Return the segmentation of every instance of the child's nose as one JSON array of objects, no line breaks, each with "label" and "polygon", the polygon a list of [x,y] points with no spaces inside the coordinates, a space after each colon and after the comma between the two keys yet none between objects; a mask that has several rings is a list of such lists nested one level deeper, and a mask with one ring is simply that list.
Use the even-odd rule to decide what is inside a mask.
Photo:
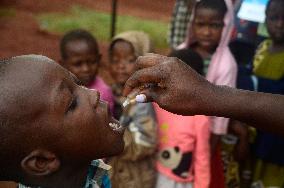
[{"label": "child's nose", "polygon": [[86,63],[83,63],[82,65],[82,69],[84,72],[88,72],[90,70],[90,66]]},{"label": "child's nose", "polygon": [[89,99],[92,106],[97,107],[98,103],[99,105],[100,99],[100,94],[97,90],[93,89],[89,89]]},{"label": "child's nose", "polygon": [[210,35],[211,31],[209,26],[205,26],[203,30],[203,34],[207,36]]},{"label": "child's nose", "polygon": [[107,103],[109,102],[100,99],[100,94],[97,90],[93,89],[90,89],[90,99],[91,107],[92,105],[93,109],[97,109],[98,107],[102,107],[99,109],[106,109],[110,115],[110,113],[111,113],[109,104]]},{"label": "child's nose", "polygon": [[276,26],[279,28],[283,28],[284,26],[284,19],[278,19],[276,23]]},{"label": "child's nose", "polygon": [[125,60],[121,60],[118,64],[118,68],[123,69],[125,68],[127,63],[129,62]]}]

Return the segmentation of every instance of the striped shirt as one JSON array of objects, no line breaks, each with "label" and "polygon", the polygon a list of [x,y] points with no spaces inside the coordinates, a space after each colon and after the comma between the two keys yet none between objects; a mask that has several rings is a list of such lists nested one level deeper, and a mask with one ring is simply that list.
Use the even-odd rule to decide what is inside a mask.
[{"label": "striped shirt", "polygon": [[[88,170],[86,181],[84,187],[85,188],[111,188],[111,183],[108,174],[108,169],[109,171],[111,167],[103,162],[102,160],[93,160]],[[39,187],[31,187],[20,184],[19,183],[18,188],[41,188]]]}]

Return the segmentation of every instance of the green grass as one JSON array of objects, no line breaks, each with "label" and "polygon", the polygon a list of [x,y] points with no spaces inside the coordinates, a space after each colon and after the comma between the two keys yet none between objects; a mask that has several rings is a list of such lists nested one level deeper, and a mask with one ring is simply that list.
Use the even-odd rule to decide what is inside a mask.
[{"label": "green grass", "polygon": [[0,18],[3,17],[14,17],[16,15],[16,11],[14,9],[10,8],[0,8]]},{"label": "green grass", "polygon": [[[107,13],[100,12],[84,8],[77,6],[73,6],[68,13],[50,13],[38,15],[37,19],[38,19],[41,28],[51,32],[62,34],[70,30],[78,28],[83,28],[88,30],[94,34],[98,40],[104,41],[108,41],[110,37],[111,14]],[[129,16],[117,16],[116,33],[118,33],[129,30],[139,30],[144,31],[149,34],[154,43],[155,47],[160,48],[167,48],[167,42],[166,40],[168,28],[168,23],[164,22],[152,20],[147,20],[135,17]]]}]

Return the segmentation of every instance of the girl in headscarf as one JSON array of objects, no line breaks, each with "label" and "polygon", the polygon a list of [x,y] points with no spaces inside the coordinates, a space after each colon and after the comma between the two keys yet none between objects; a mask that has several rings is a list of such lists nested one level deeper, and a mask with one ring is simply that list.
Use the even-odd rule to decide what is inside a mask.
[{"label": "girl in headscarf", "polygon": [[[154,104],[158,125],[158,152],[156,166],[158,172],[156,188],[208,188],[210,181],[210,149],[209,145],[210,131],[210,121],[208,116],[201,115],[195,116],[183,116],[174,114],[162,109],[156,104]],[[189,49],[185,49],[181,50],[177,50],[172,52],[169,56],[178,58],[184,62],[196,71],[202,75],[203,67],[202,58],[197,53]]]},{"label": "girl in headscarf", "polygon": [[138,56],[140,56],[152,51],[151,41],[146,33],[137,31],[129,31],[117,35],[113,39],[110,45],[109,51],[110,67],[110,72],[114,80],[113,89],[115,97],[115,116],[119,119],[121,123],[127,126],[124,137],[125,145],[124,152],[119,156],[109,159],[109,164],[113,167],[111,173],[112,188],[152,188],[155,183],[155,179],[156,175],[154,163],[154,158],[156,147],[156,123],[155,114],[151,103],[147,103],[131,104],[122,109],[122,102],[126,99],[122,97],[122,89],[126,81],[135,71],[135,62]]},{"label": "girl in headscarf", "polygon": [[[204,71],[207,79],[211,82],[218,85],[224,85],[232,87],[236,87],[237,65],[233,56],[229,49],[228,44],[232,35],[234,12],[232,2],[232,0],[201,0],[196,2],[196,3],[188,29],[188,35],[186,41],[179,48],[191,48],[202,56],[204,65]],[[222,173],[222,165],[219,148],[220,136],[227,134],[229,119],[221,117],[211,117],[212,124],[211,133],[212,164],[211,168],[218,179],[212,177],[211,186],[220,188],[224,186],[224,177]]]}]

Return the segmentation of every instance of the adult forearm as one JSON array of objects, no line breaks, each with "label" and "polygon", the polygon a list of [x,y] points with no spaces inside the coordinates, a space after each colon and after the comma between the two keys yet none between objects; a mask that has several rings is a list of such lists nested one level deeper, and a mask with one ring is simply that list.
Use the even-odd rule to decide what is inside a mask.
[{"label": "adult forearm", "polygon": [[276,133],[284,135],[284,95],[278,95],[270,94],[240,90],[222,86],[216,86],[213,93],[210,106],[208,113],[220,116],[236,119],[246,123],[257,128]]},{"label": "adult forearm", "polygon": [[[150,54],[146,56],[139,57],[136,63],[137,70],[129,79],[125,85],[124,94],[125,96],[136,90],[140,90],[143,95],[144,102],[156,102],[162,108],[173,113],[184,115],[195,115],[200,114],[205,115],[226,117],[239,120],[258,128],[268,131],[284,135],[284,96],[246,91],[231,88],[223,86],[217,86],[210,83],[194,71],[187,65],[178,59],[163,56],[155,54]],[[143,87],[150,83],[156,87]],[[143,88],[141,91],[141,85]]]}]

